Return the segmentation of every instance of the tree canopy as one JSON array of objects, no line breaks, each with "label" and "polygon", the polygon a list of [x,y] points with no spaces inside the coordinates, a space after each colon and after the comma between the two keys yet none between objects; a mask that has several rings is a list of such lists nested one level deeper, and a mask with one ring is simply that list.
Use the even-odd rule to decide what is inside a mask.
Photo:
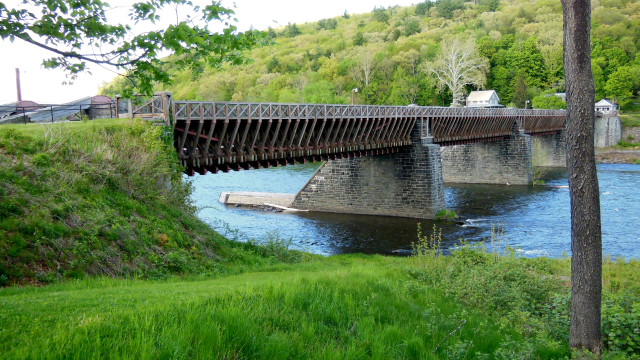
[{"label": "tree canopy", "polygon": [[[480,56],[489,62],[485,88],[496,90],[504,106],[514,102],[518,80],[522,76],[527,89],[527,101],[545,92],[565,92],[563,60],[562,13],[560,3],[547,0],[515,0],[508,2],[480,0],[464,3],[447,18],[439,12],[438,2],[422,2],[415,6],[376,8],[376,13],[352,14],[347,18],[337,12],[335,17],[323,21],[296,24],[299,35],[291,37],[285,25],[271,30],[274,46],[257,47],[245,53],[256,62],[238,66],[224,66],[197,72],[190,69],[175,70],[176,82],[167,88],[177,99],[229,101],[233,99],[258,102],[303,101],[305,87],[325,80],[333,85],[318,87],[333,94],[322,99],[340,98],[350,104],[352,88],[358,87],[361,91],[356,94],[356,103],[406,105],[408,100],[399,90],[407,83],[416,91],[415,104],[449,106],[454,98],[448,88],[439,89],[432,77],[423,72],[413,70],[435,61],[441,51],[441,42],[452,37],[473,41]],[[592,47],[593,51],[592,67],[596,82],[597,100],[608,96],[605,85],[620,66],[631,69],[632,97],[640,91],[640,57],[636,56],[639,48],[640,19],[636,15],[640,0],[594,2]],[[364,81],[359,60],[363,48],[373,51],[368,81]],[[103,93],[112,94],[119,91],[123,81],[119,80],[103,87]],[[479,89],[475,85],[466,85],[465,92]],[[278,67],[269,66],[275,56]],[[304,86],[298,86],[300,77],[305,79]],[[332,73],[331,78],[319,75]],[[413,61],[407,62],[410,53]],[[166,89],[158,85],[157,90]]]},{"label": "tree canopy", "polygon": [[[165,86],[171,85],[172,73],[178,70],[199,68],[203,65],[217,67],[224,63],[240,65],[249,63],[245,51],[266,41],[266,34],[252,30],[241,34],[232,23],[234,11],[215,1],[203,8],[185,0],[153,0],[131,3],[126,24],[113,23],[107,16],[113,8],[101,0],[72,1],[68,0],[31,0],[21,2],[11,9],[0,1],[0,39],[12,41],[18,39],[51,52],[53,56],[43,61],[44,68],[59,68],[65,70],[71,82],[81,73],[89,70],[89,64],[113,68],[127,78],[129,85],[121,89],[125,96],[131,96],[134,90],[146,94],[151,94],[155,85],[159,83]],[[167,8],[175,9],[176,18],[168,25],[162,26],[161,11]],[[136,33],[129,24],[157,25],[158,29]],[[223,23],[223,30],[219,32],[210,32],[208,24],[213,21]],[[175,56],[169,62],[159,58],[167,52]],[[178,9],[187,16],[178,18]]]}]

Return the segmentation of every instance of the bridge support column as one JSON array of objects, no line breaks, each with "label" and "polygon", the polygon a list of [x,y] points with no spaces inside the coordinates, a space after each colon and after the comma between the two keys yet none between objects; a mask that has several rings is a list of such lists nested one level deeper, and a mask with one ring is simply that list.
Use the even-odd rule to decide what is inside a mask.
[{"label": "bridge support column", "polygon": [[516,127],[512,135],[506,136],[503,140],[459,145],[445,146],[441,148],[442,156],[443,178],[445,183],[509,184],[514,185],[528,185],[532,182],[531,137],[519,132]]},{"label": "bridge support column", "polygon": [[331,160],[323,164],[297,195],[291,207],[315,211],[422,218],[435,218],[435,214],[445,207],[444,190],[439,146],[422,142],[419,136],[419,124],[415,125],[411,138],[412,145],[400,148],[398,153]]},{"label": "bridge support column", "polygon": [[566,167],[566,144],[564,140],[563,132],[555,132],[557,133],[542,135],[532,135],[531,138],[532,160],[532,165],[538,167]]}]

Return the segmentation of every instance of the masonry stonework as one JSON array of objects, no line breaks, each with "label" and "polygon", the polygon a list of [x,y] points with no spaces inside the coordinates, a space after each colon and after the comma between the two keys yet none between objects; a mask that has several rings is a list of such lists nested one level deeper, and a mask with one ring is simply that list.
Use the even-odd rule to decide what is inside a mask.
[{"label": "masonry stonework", "polygon": [[444,183],[468,183],[526,185],[530,184],[532,180],[531,145],[531,136],[520,133],[514,128],[514,133],[500,141],[486,142],[442,147],[441,152],[443,172]]},{"label": "masonry stonework", "polygon": [[622,126],[620,118],[617,116],[603,116],[601,117],[596,117],[595,124],[594,144],[596,148],[602,148],[617,145],[622,138]]},{"label": "masonry stonework", "polygon": [[536,135],[531,137],[532,163],[533,166],[544,167],[566,167],[566,143],[564,140],[563,132],[557,132],[553,134],[541,135]]},{"label": "masonry stonework", "polygon": [[435,218],[435,214],[445,207],[444,190],[439,146],[421,141],[419,127],[416,123],[411,136],[412,145],[400,148],[398,153],[382,155],[347,158],[325,162],[297,195],[291,206],[300,209],[329,212],[423,218]]}]

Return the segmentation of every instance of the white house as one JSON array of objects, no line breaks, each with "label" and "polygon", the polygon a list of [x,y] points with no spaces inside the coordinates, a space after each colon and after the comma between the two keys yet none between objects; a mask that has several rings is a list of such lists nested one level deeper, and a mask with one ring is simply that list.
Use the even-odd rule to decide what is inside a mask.
[{"label": "white house", "polygon": [[595,111],[604,114],[612,114],[616,109],[616,105],[605,99],[601,100],[595,104]]},{"label": "white house", "polygon": [[467,107],[504,107],[500,103],[500,98],[495,90],[488,90],[484,91],[472,91],[467,98]]}]

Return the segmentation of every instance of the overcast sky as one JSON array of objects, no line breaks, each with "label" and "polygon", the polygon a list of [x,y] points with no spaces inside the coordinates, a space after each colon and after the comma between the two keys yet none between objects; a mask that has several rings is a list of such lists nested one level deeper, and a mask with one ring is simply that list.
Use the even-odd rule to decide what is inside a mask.
[{"label": "overcast sky", "polygon": [[[89,63],[91,74],[81,74],[73,85],[61,85],[66,80],[63,71],[42,69],[41,64],[44,58],[51,57],[53,54],[17,39],[14,43],[0,39],[0,78],[2,82],[0,89],[0,104],[16,101],[15,68],[20,68],[21,78],[22,98],[40,103],[64,103],[86,96],[96,95],[98,86],[104,81],[108,81],[114,77],[114,73]],[[263,30],[270,26],[277,27],[275,21],[280,24],[309,22],[340,15],[346,10],[350,13],[358,13],[371,12],[375,5],[388,7],[387,1],[349,0],[345,1],[335,0],[308,1],[298,0],[237,0],[235,4],[239,30],[244,31],[252,27]],[[113,23],[126,23],[127,6],[131,1],[113,0],[106,0],[111,6],[123,6],[109,13],[109,21]],[[421,0],[394,0],[391,5],[410,5]],[[9,9],[14,8],[19,1],[11,0],[3,2]],[[176,17],[172,14],[165,14],[161,20],[172,22]],[[233,7],[234,1],[223,0],[223,6]],[[207,4],[206,1],[195,0],[194,3]]]}]

